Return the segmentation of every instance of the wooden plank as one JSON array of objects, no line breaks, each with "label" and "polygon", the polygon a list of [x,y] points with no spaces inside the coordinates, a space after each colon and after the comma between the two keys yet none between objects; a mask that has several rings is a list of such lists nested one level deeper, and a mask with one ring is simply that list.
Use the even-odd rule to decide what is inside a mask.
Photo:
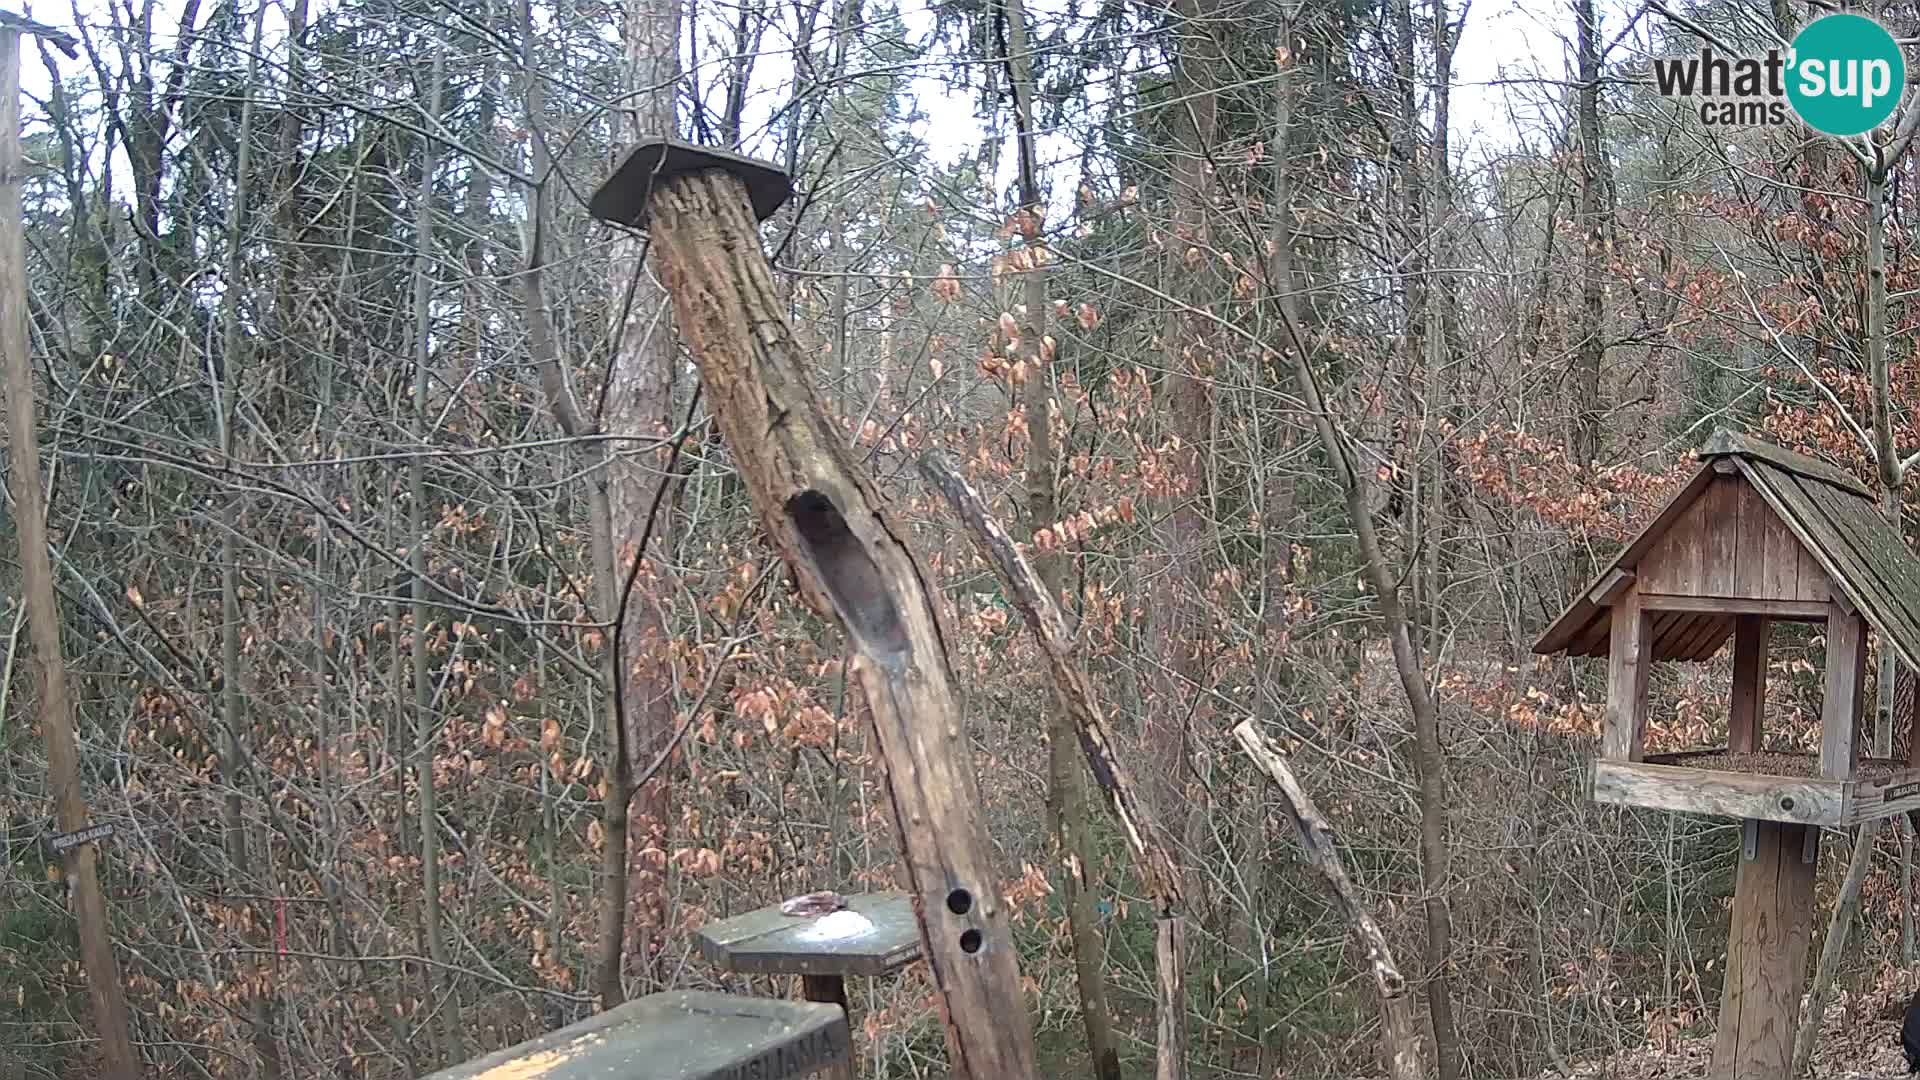
[{"label": "wooden plank", "polygon": [[783,914],[778,903],[703,926],[696,934],[703,957],[721,971],[757,974],[797,974],[809,976],[883,975],[906,965],[921,956],[920,931],[907,892],[846,895],[846,909],[859,919],[835,913],[831,916],[796,917]]},{"label": "wooden plank", "polygon": [[1636,570],[1642,558],[1693,503],[1713,480],[1713,466],[1701,465],[1649,522],[1626,546],[1606,569],[1574,595],[1574,600],[1534,643],[1534,652],[1547,656],[1564,650],[1574,634],[1598,615],[1593,603],[1585,597],[1613,567]]},{"label": "wooden plank", "polygon": [[1575,634],[1596,616],[1595,606],[1587,598],[1587,594],[1611,569],[1618,567],[1633,569],[1639,566],[1642,558],[1691,507],[1696,499],[1716,477],[1710,465],[1702,465],[1663,506],[1661,510],[1627,545],[1620,555],[1585,588],[1575,594],[1575,600],[1554,621],[1534,644],[1533,652],[1548,655],[1563,651]]},{"label": "wooden plank", "polygon": [[1734,634],[1734,619],[1730,617],[1717,617],[1708,622],[1705,631],[1693,638],[1692,646],[1685,657],[1694,661],[1706,661],[1713,658]]},{"label": "wooden plank", "polygon": [[1829,610],[1826,603],[1795,600],[1752,599],[1728,596],[1684,596],[1641,592],[1641,607],[1647,610],[1661,612],[1694,612],[1733,615],[1756,615],[1774,619],[1797,621],[1820,621],[1825,619]]},{"label": "wooden plank", "polygon": [[1733,679],[1729,725],[1729,751],[1750,752],[1761,749],[1770,622],[1766,618],[1755,615],[1741,615],[1736,618]]},{"label": "wooden plank", "polygon": [[1867,617],[1888,635],[1891,642],[1910,664],[1916,661],[1911,654],[1920,651],[1920,615],[1909,608],[1902,596],[1920,593],[1920,576],[1902,541],[1892,535],[1892,529],[1867,501],[1848,498],[1821,484],[1796,478],[1795,483],[1810,507],[1820,516],[1814,528],[1819,537],[1818,552],[1833,560],[1837,594],[1843,590]]},{"label": "wooden plank", "polygon": [[1813,896],[1817,863],[1803,860],[1807,826],[1762,820],[1756,823],[1754,859],[1741,858],[1737,875],[1721,1010],[1711,1076],[1731,1080],[1783,1080],[1790,1076],[1794,1037],[1811,935]]},{"label": "wooden plank", "polygon": [[1803,546],[1777,512],[1765,503],[1758,490],[1750,488],[1755,498],[1760,499],[1767,512],[1765,523],[1765,574],[1763,595],[1786,599],[1808,599],[1799,578],[1799,570],[1804,552]]},{"label": "wooden plank", "polygon": [[1802,481],[1801,486],[1825,516],[1832,538],[1826,547],[1843,550],[1860,569],[1846,582],[1850,592],[1875,625],[1890,637],[1897,650],[1910,665],[1920,661],[1920,609],[1920,561],[1914,560],[1903,539],[1872,503],[1862,499],[1846,497],[1820,485]]},{"label": "wooden plank", "polygon": [[1613,611],[1609,663],[1608,701],[1606,725],[1603,741],[1603,756],[1611,760],[1638,761],[1643,752],[1648,670],[1651,662],[1649,616],[1639,608],[1637,591],[1630,590],[1616,602]]},{"label": "wooden plank", "polygon": [[1611,606],[1621,593],[1635,581],[1635,573],[1631,570],[1615,567],[1605,572],[1598,583],[1588,592],[1587,599],[1596,606]]},{"label": "wooden plank", "polygon": [[1910,692],[1913,696],[1912,716],[1909,722],[1906,763],[1911,768],[1920,768],[1920,673],[1916,673],[1914,678],[1910,680]]},{"label": "wooden plank", "polygon": [[1829,599],[1838,591],[1832,584],[1831,579],[1814,554],[1796,542],[1798,561],[1798,592],[1801,599],[1812,602],[1823,602]]},{"label": "wooden plank", "polygon": [[1597,616],[1592,622],[1582,629],[1575,644],[1566,648],[1570,655],[1591,656],[1606,656],[1610,634],[1610,610],[1595,608]]},{"label": "wooden plank", "polygon": [[804,1077],[851,1060],[849,1028],[844,1010],[829,1004],[766,999],[681,989],[649,995],[537,1038],[430,1075],[427,1080],[601,1080],[608,1077],[673,1077],[677,1080],[737,1080],[740,1076],[780,1080]]},{"label": "wooden plank", "polygon": [[1720,476],[1701,501],[1702,522],[1702,565],[1695,595],[1729,596],[1737,594],[1735,583],[1737,578],[1739,489],[1747,483],[1738,476]]},{"label": "wooden plank", "polygon": [[1790,778],[1638,762],[1602,760],[1595,763],[1594,796],[1595,802],[1701,815],[1837,826],[1844,818],[1845,802],[1843,781]]},{"label": "wooden plank", "polygon": [[1696,660],[1710,656],[1731,631],[1732,621],[1731,616],[1702,614],[1696,614],[1694,625],[1677,645],[1675,655],[1677,659]]},{"label": "wooden plank", "polygon": [[1836,606],[1827,623],[1824,694],[1822,708],[1821,776],[1830,779],[1844,779],[1852,775],[1857,724],[1861,712],[1865,671],[1865,622],[1860,615],[1846,616]]},{"label": "wooden plank", "polygon": [[1817,479],[1855,494],[1871,498],[1873,493],[1861,481],[1838,467],[1774,444],[1750,438],[1725,430],[1715,431],[1696,453],[1697,458],[1706,461],[1717,456],[1729,454],[1758,459],[1786,471]]},{"label": "wooden plank", "polygon": [[1884,778],[1851,782],[1848,786],[1844,823],[1851,825],[1877,819],[1902,815],[1920,809],[1920,768],[1910,767],[1897,770]]},{"label": "wooden plank", "polygon": [[1720,481],[1734,488],[1736,505],[1737,564],[1732,594],[1741,597],[1787,600],[1796,598],[1791,594],[1776,594],[1769,589],[1767,558],[1767,528],[1772,512],[1744,476]]}]

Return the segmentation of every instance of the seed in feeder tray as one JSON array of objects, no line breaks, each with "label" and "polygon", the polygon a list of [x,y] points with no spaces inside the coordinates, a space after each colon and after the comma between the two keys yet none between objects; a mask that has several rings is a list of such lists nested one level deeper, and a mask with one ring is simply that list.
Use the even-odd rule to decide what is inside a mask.
[{"label": "seed in feeder tray", "polygon": [[796,936],[801,940],[809,942],[840,941],[862,936],[874,930],[875,924],[858,912],[850,910],[838,910],[822,917],[815,923],[797,932]]}]

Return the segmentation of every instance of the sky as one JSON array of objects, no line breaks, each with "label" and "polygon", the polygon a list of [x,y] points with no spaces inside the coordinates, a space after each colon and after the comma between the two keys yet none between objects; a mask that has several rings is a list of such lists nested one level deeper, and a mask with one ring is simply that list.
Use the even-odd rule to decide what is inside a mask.
[{"label": "sky", "polygon": [[[1470,0],[1466,24],[1456,52],[1450,129],[1455,156],[1463,160],[1509,148],[1525,133],[1538,134],[1537,118],[1524,114],[1520,131],[1512,123],[1508,107],[1543,95],[1526,79],[1564,79],[1567,73],[1563,35],[1571,19],[1568,0]],[[975,117],[975,103],[968,95],[948,95],[935,78],[915,79],[920,109],[927,117],[919,132],[937,157],[947,161],[978,148],[985,132]],[[22,4],[22,11],[60,28],[72,28],[75,8],[91,23],[105,22],[104,0],[44,0],[38,5]],[[44,100],[50,81],[35,49],[23,56],[22,90],[32,98]],[[919,37],[932,28],[929,0],[898,0],[909,31]],[[790,66],[782,54],[763,57],[756,75],[777,82]],[[181,0],[159,0],[161,34],[170,34]],[[1028,0],[1040,21],[1058,7],[1058,0]],[[1046,157],[1071,158],[1075,149],[1058,136]],[[84,63],[60,59],[62,72],[71,75],[85,71]],[[269,12],[268,34],[284,21]],[[1002,155],[1003,168],[1013,169],[1013,154]],[[1512,95],[1501,80],[1521,81]],[[27,104],[29,122],[38,110]],[[212,5],[203,5],[202,19]]]}]

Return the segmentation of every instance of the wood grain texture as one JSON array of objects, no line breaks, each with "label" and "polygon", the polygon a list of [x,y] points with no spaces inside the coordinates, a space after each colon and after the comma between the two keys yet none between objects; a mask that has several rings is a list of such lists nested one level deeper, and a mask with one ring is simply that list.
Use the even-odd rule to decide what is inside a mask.
[{"label": "wood grain texture", "polygon": [[1843,779],[1852,776],[1857,731],[1865,687],[1866,625],[1863,616],[1843,614],[1836,604],[1827,622],[1827,642],[1822,710],[1821,771],[1823,778]]},{"label": "wood grain texture", "polygon": [[1605,759],[1636,762],[1643,754],[1648,669],[1651,661],[1651,646],[1647,616],[1639,606],[1637,589],[1631,589],[1616,602],[1613,611],[1609,665],[1608,698],[1602,753]]},{"label": "wood grain texture", "polygon": [[[1036,1061],[1030,1016],[983,818],[982,801],[952,684],[940,599],[892,512],[847,450],[845,433],[829,421],[763,254],[746,185],[722,170],[673,176],[655,185],[648,211],[652,236],[649,255],[673,302],[675,323],[697,363],[712,412],[751,497],[755,514],[810,607],[844,627],[854,648],[853,674],[863,689],[904,855],[903,868],[921,926],[924,950],[942,1008],[953,1076],[983,1080],[1032,1078]],[[947,898],[962,889],[973,901],[957,912]]]},{"label": "wood grain texture", "polygon": [[880,976],[896,970],[921,957],[922,941],[909,894],[901,892],[846,895],[846,909],[858,913],[874,924],[870,932],[841,939],[822,938],[816,933],[821,917],[795,917],[784,914],[776,904],[702,926],[695,934],[703,957],[721,971],[755,974],[846,975]]},{"label": "wood grain texture", "polygon": [[744,1076],[772,1080],[797,1080],[850,1061],[850,1033],[843,1008],[829,1004],[775,1000],[709,992],[680,990],[658,993],[627,1003],[532,1040],[430,1075],[426,1080],[604,1080],[609,1077],[672,1077],[676,1080],[736,1080]]},{"label": "wood grain texture", "polygon": [[1787,1080],[1791,1073],[1794,1034],[1805,976],[1812,925],[1813,894],[1817,862],[1803,861],[1807,825],[1762,821],[1758,822],[1754,859],[1739,863],[1715,1053],[1709,1076],[1717,1080]]},{"label": "wood grain texture", "polygon": [[1763,744],[1762,739],[1770,622],[1757,614],[1736,616],[1734,662],[1729,723],[1729,749],[1737,753],[1758,750]]},{"label": "wood grain texture", "polygon": [[1805,780],[1637,762],[1602,760],[1594,764],[1594,798],[1596,802],[1702,815],[1832,826],[1843,824],[1846,805],[1845,781]]}]

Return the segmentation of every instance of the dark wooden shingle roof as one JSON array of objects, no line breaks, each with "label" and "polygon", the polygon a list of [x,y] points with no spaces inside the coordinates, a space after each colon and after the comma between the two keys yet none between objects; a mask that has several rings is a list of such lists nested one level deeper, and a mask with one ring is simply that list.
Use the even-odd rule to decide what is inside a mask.
[{"label": "dark wooden shingle roof", "polygon": [[[1609,655],[1611,607],[1594,599],[1606,583],[1638,568],[1642,558],[1713,484],[1717,462],[1729,461],[1818,564],[1836,588],[1910,667],[1920,668],[1920,562],[1909,553],[1898,530],[1881,515],[1872,491],[1846,472],[1800,453],[1721,430],[1699,448],[1700,469],[1586,590],[1582,591],[1533,646],[1536,654]],[[1719,649],[1732,627],[1731,615],[1666,612],[1655,622],[1653,647],[1654,659],[1706,659]]]}]

